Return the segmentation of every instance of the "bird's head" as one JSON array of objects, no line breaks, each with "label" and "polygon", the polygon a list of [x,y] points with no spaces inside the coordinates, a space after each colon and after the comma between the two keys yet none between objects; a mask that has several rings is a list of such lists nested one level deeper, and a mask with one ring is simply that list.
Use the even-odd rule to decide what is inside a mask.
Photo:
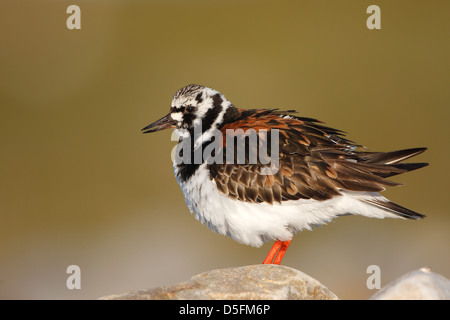
[{"label": "bird's head", "polygon": [[171,103],[170,111],[167,115],[142,129],[142,133],[148,133],[158,131],[169,128],[173,128],[180,133],[184,131],[189,131],[200,126],[202,127],[202,132],[212,129],[216,129],[218,124],[222,121],[224,113],[228,107],[233,106],[226,100],[224,96],[217,91],[213,89],[203,86],[191,84],[179,90],[175,93]]}]

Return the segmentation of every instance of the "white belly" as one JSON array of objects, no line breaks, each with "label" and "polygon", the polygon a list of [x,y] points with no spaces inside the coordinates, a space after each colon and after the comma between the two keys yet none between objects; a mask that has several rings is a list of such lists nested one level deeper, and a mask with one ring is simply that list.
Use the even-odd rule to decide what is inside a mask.
[{"label": "white belly", "polygon": [[345,194],[326,201],[306,200],[295,200],[285,201],[281,204],[255,203],[244,202],[227,197],[216,188],[215,182],[210,179],[206,164],[202,164],[191,178],[187,181],[183,182],[177,179],[184,194],[186,202],[190,210],[198,220],[217,233],[228,236],[241,243],[253,246],[261,246],[264,242],[278,239],[284,241],[291,239],[296,232],[306,229],[311,230],[313,226],[327,223],[337,216],[345,214],[358,214],[370,217],[380,218],[389,217],[399,217],[373,206],[365,204],[353,196]]}]

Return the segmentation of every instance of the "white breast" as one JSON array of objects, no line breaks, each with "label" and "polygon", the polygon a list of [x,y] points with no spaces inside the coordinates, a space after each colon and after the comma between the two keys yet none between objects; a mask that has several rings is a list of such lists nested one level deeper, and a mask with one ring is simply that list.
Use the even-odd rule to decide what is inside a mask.
[{"label": "white breast", "polygon": [[214,181],[210,179],[206,164],[202,164],[191,178],[184,182],[177,179],[184,194],[186,202],[190,210],[198,220],[217,233],[228,236],[241,243],[253,246],[261,246],[264,242],[278,239],[284,241],[291,239],[296,232],[306,229],[310,230],[315,226],[327,223],[337,216],[347,214],[358,214],[374,218],[399,217],[376,207],[359,201],[358,197],[382,197],[377,194],[359,193],[355,198],[355,194],[345,193],[327,201],[305,200],[285,201],[281,204],[253,203],[240,201],[226,196],[217,189]]}]

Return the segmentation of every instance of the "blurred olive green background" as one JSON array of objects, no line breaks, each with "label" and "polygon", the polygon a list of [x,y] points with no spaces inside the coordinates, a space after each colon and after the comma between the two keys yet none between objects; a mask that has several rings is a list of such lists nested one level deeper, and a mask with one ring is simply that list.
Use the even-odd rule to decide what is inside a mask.
[{"label": "blurred olive green background", "polygon": [[[0,13],[0,189],[0,299],[89,299],[129,290],[174,284],[206,270],[261,263],[273,243],[267,243],[260,249],[245,246],[210,231],[190,215],[174,176],[170,156],[174,144],[169,131],[142,136],[140,129],[167,113],[173,93],[189,83],[203,84],[219,90],[239,108],[278,107],[298,110],[301,115],[321,119],[329,125],[347,131],[349,138],[376,151],[426,146],[430,149],[415,160],[432,163],[429,167],[397,177],[405,186],[390,189],[383,194],[395,202],[427,215],[423,221],[380,220],[346,216],[314,231],[297,234],[284,260],[285,265],[298,269],[318,279],[343,299],[366,299],[375,292],[366,288],[367,266],[380,265],[382,286],[409,271],[426,266],[450,278],[449,126],[450,76],[450,1],[249,1],[2,1]],[[81,7],[81,30],[68,30],[66,7],[75,3]],[[81,290],[68,290],[66,268],[73,263],[81,267]],[[372,3],[381,7],[381,30],[368,30],[366,9]]]}]

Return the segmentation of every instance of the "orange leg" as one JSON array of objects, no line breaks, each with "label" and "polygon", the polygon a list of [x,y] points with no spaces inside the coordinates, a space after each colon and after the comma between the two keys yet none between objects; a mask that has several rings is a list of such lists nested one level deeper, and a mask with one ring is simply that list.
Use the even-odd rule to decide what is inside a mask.
[{"label": "orange leg", "polygon": [[286,241],[284,241],[276,240],[269,253],[263,262],[263,264],[280,264],[286,251],[290,244],[292,240]]},{"label": "orange leg", "polygon": [[281,262],[292,240],[288,240],[290,241],[286,241],[282,242],[281,248],[280,249],[277,255],[274,260],[273,264],[275,264],[279,265]]},{"label": "orange leg", "polygon": [[263,262],[263,264],[272,264],[272,262],[277,253],[280,248],[282,244],[283,243],[279,240],[276,240],[274,244],[269,252],[267,256]]}]

